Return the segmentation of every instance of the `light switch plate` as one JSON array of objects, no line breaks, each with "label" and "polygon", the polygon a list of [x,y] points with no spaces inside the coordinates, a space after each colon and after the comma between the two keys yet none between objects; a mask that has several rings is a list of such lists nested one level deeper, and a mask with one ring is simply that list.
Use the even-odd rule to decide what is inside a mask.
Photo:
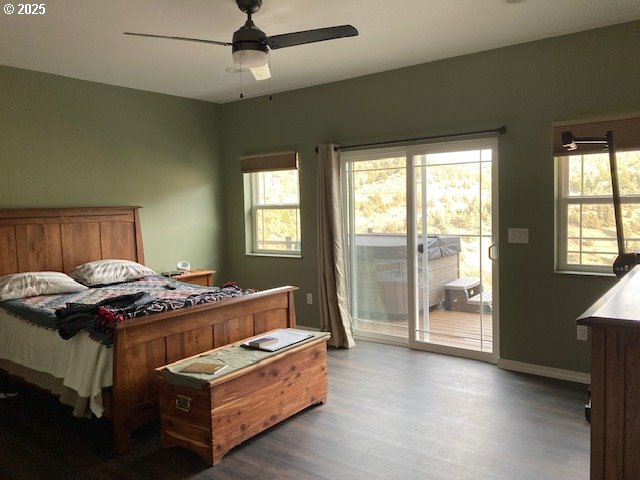
[{"label": "light switch plate", "polygon": [[516,244],[529,244],[529,232],[528,228],[508,228],[508,242]]}]

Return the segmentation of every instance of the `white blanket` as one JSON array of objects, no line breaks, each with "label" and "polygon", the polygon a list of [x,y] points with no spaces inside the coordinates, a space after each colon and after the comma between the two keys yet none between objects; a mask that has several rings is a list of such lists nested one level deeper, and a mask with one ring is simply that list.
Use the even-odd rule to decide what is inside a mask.
[{"label": "white blanket", "polygon": [[[46,385],[37,384],[58,394],[63,394],[60,399],[65,403],[72,403],[75,408],[74,415],[83,416],[91,413],[100,418],[104,412],[102,401],[102,389],[113,385],[113,348],[109,348],[93,340],[83,331],[68,340],[62,339],[56,331],[32,325],[11,315],[0,308],[0,360],[4,360],[3,365],[18,365],[34,371],[48,374],[52,377],[59,380],[58,384],[64,388],[73,390],[79,398],[73,402],[65,401],[69,393],[52,386],[50,382]],[[13,373],[20,374],[15,368]],[[28,380],[34,381],[33,377]]]}]

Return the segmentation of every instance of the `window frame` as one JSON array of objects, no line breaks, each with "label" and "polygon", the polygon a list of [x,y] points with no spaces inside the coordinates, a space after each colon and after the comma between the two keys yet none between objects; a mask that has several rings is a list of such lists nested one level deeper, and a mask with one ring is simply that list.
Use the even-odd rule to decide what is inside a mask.
[{"label": "window frame", "polygon": [[[302,254],[302,233],[300,199],[300,185],[299,171],[296,167],[277,170],[279,171],[296,171],[298,203],[273,203],[259,204],[258,195],[260,188],[258,184],[260,174],[269,171],[268,169],[252,171],[244,173],[245,177],[245,186],[247,186],[249,191],[246,197],[249,204],[247,211],[248,218],[247,225],[251,228],[245,228],[246,233],[250,231],[250,239],[247,243],[247,254],[261,256],[276,256],[300,258]],[[258,219],[260,211],[275,211],[278,210],[295,210],[297,219],[297,228],[299,235],[299,239],[292,241],[293,245],[298,247],[289,250],[285,249],[271,249],[259,247],[259,230]]]},{"label": "window frame", "polygon": [[[568,213],[570,205],[609,205],[613,206],[613,195],[594,195],[590,196],[580,195],[569,195],[569,161],[572,157],[581,156],[583,162],[585,157],[595,154],[591,152],[586,152],[580,155],[570,154],[554,156],[556,177],[555,188],[556,192],[555,209],[556,230],[555,237],[556,248],[555,263],[555,272],[560,273],[576,273],[614,276],[612,265],[581,264],[569,263],[568,258],[569,251],[568,220]],[[640,193],[620,195],[620,205],[637,205],[640,209]],[[585,238],[582,234],[582,222],[580,222],[580,234],[577,239],[580,245]],[[614,257],[618,255],[617,239],[615,235],[611,240],[617,244],[613,253]],[[625,242],[635,240],[626,237]],[[581,248],[578,253],[582,256],[583,252]],[[584,170],[581,175],[584,182]]]}]

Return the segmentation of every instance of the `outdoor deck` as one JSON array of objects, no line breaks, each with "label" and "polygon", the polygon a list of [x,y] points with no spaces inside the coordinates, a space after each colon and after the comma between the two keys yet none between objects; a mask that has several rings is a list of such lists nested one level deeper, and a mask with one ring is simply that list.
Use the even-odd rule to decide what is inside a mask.
[{"label": "outdoor deck", "polygon": [[[436,310],[429,313],[430,326],[429,331],[423,331],[419,333],[418,339],[440,345],[462,348],[471,350],[489,352],[493,351],[493,330],[492,315],[488,313],[474,313],[455,311]],[[358,331],[364,333],[388,335],[406,339],[408,335],[408,320],[386,321],[375,321],[358,319],[357,324]],[[421,324],[423,320],[421,316],[420,320]]]}]

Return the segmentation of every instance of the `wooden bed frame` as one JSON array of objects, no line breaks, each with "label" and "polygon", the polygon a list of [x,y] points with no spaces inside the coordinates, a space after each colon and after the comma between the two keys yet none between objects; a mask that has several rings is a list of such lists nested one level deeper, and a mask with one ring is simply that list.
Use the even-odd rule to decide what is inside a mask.
[{"label": "wooden bed frame", "polygon": [[[277,328],[295,327],[296,321],[293,292],[298,288],[286,286],[231,299],[152,315],[148,317],[133,319],[117,325],[114,340],[113,386],[103,392],[105,415],[113,421],[114,445],[117,454],[130,450],[132,430],[159,417],[157,380],[154,369],[183,358]],[[31,271],[59,271],[68,273],[76,266],[89,261],[112,258],[132,260],[144,264],[144,257],[138,207],[99,207],[93,208],[15,209],[0,209],[0,275]]]}]

